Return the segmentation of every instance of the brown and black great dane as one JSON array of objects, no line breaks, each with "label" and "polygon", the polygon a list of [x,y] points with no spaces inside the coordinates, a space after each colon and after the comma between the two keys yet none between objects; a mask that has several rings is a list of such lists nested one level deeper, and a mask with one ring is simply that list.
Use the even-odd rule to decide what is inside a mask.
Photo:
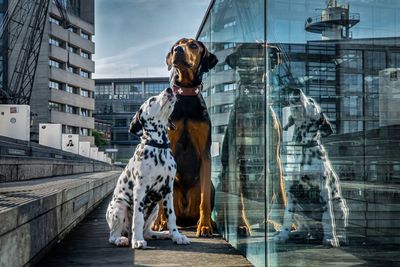
[{"label": "brown and black great dane", "polygon": [[[218,61],[215,55],[209,52],[202,42],[192,39],[182,38],[173,45],[166,58],[166,62],[171,73],[171,87],[178,97],[170,119],[175,128],[168,131],[172,150],[177,164],[177,170],[173,190],[175,212],[178,226],[188,226],[197,225],[196,236],[212,236],[214,224],[211,218],[211,213],[214,206],[214,198],[215,190],[211,180],[211,157],[210,153],[211,141],[211,123],[205,102],[201,94],[202,88],[202,75],[214,67]],[[153,229],[166,229],[166,223],[164,209],[160,209],[159,220],[155,224]]]}]

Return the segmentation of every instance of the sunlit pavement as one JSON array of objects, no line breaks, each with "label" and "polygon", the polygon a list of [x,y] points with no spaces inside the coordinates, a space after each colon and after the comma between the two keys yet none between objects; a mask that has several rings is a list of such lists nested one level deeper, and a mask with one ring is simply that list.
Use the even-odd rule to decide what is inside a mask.
[{"label": "sunlit pavement", "polygon": [[253,266],[249,262],[224,240],[216,235],[211,238],[195,238],[194,228],[182,230],[191,240],[191,244],[186,246],[178,245],[173,244],[171,240],[166,240],[148,241],[148,248],[145,250],[136,250],[134,251],[130,248],[121,248],[112,246],[108,242],[108,227],[105,220],[105,214],[109,199],[108,197],[74,229],[63,241],[59,242],[39,264],[39,266],[151,266]]}]

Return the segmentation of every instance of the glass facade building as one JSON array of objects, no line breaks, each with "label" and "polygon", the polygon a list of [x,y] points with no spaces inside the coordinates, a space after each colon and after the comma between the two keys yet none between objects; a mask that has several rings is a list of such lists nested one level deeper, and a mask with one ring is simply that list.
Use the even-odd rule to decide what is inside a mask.
[{"label": "glass facade building", "polygon": [[212,177],[216,190],[216,205],[212,214],[219,231],[227,241],[237,248],[256,266],[400,266],[398,254],[400,247],[399,225],[400,217],[400,73],[400,34],[399,21],[400,1],[272,0],[213,0],[196,36],[220,59],[218,65],[204,77],[204,94],[212,122]]},{"label": "glass facade building", "polygon": [[[143,78],[95,79],[95,112],[94,116],[97,121],[109,122],[111,125],[110,148],[114,148],[119,149],[114,158],[116,162],[127,163],[132,156],[135,147],[138,143],[139,139],[128,132],[130,121],[135,113],[146,99],[151,96],[157,94],[169,86],[169,79],[166,77],[156,77],[154,78]],[[104,129],[95,128],[101,132],[104,133]]]}]

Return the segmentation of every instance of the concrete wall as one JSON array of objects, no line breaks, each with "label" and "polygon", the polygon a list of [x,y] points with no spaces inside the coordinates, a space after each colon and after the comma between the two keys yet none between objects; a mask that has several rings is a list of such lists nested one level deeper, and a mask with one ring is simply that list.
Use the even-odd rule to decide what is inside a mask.
[{"label": "concrete wall", "polygon": [[92,117],[86,117],[78,115],[62,112],[60,112],[55,110],[51,110],[51,117],[50,122],[53,123],[60,123],[66,125],[71,125],[73,121],[73,126],[89,128],[93,129],[94,127],[94,118]]},{"label": "concrete wall", "polygon": [[19,181],[39,178],[73,174],[88,173],[112,170],[114,167],[106,163],[96,161],[88,162],[83,162],[68,160],[32,159],[16,158],[0,157],[0,183],[14,181]]},{"label": "concrete wall", "polygon": [[14,203],[7,207],[0,207],[0,215],[2,222],[0,225],[0,266],[19,266],[30,265],[38,261],[45,252],[60,239],[61,239],[95,207],[102,200],[112,191],[120,172],[108,172],[96,174],[88,174],[77,176],[69,176],[60,178],[57,182],[52,182],[53,179],[46,179],[40,183],[34,184],[24,184],[18,183],[14,188],[12,184],[7,188],[0,189],[0,195],[4,201]]},{"label": "concrete wall", "polygon": [[[79,107],[91,110],[94,110],[95,104],[95,103],[94,99],[81,96],[76,94],[72,94],[62,90],[52,89],[50,89],[50,100],[59,103],[61,101],[66,104],[75,106],[79,106]],[[94,117],[90,119],[94,120]]]}]

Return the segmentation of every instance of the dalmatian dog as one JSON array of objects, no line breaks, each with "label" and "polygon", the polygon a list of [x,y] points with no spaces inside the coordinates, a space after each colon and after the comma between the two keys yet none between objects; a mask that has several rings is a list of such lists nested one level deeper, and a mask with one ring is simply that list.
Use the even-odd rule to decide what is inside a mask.
[{"label": "dalmatian dog", "polygon": [[[162,239],[171,238],[176,244],[190,244],[189,238],[179,233],[176,224],[173,202],[173,184],[176,171],[176,164],[171,150],[167,133],[167,127],[173,127],[169,121],[169,117],[173,110],[176,101],[176,97],[171,88],[167,88],[158,95],[150,98],[143,104],[134,116],[130,125],[130,132],[141,137],[141,141],[136,148],[133,156],[119,178],[106,214],[106,218],[110,229],[109,242],[117,246],[129,246],[129,239],[133,249],[146,248],[147,244],[146,239]],[[152,231],[151,227],[158,214],[160,199],[162,201],[169,231],[159,232]]]},{"label": "dalmatian dog", "polygon": [[[289,179],[286,186],[287,204],[284,212],[283,225],[274,237],[275,241],[283,243],[304,233],[311,238],[313,233],[310,226],[316,223],[323,232],[323,244],[328,246],[337,247],[347,243],[345,229],[347,225],[349,211],[345,200],[342,196],[339,178],[332,167],[320,138],[332,134],[333,130],[325,114],[321,112],[320,107],[312,98],[306,96],[301,89],[292,89],[289,99],[290,113],[287,124],[282,130],[287,131],[289,127],[294,126],[292,145],[288,145],[288,156],[286,172]],[[290,231],[293,225],[297,226],[296,231]],[[341,214],[335,218],[335,213]]]}]

